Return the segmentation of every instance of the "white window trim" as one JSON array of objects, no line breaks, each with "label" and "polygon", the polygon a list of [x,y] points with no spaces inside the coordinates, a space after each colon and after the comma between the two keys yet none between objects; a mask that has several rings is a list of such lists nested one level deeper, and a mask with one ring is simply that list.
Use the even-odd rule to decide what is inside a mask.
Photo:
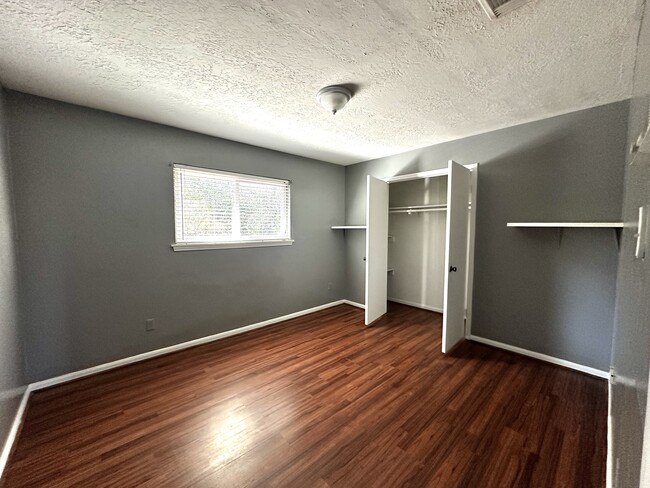
[{"label": "white window trim", "polygon": [[175,243],[171,246],[174,251],[191,251],[217,249],[230,249],[243,248],[260,247],[283,246],[292,245],[295,240],[289,239],[281,239],[283,240],[234,241],[219,243]]},{"label": "white window trim", "polygon": [[[251,239],[239,240],[200,242],[174,242],[170,247],[175,251],[189,251],[223,249],[231,249],[261,247],[284,246],[291,245],[295,242],[291,237],[291,226],[289,223],[289,238],[283,239],[261,239],[257,240]],[[266,181],[270,184],[283,185],[291,185],[291,180],[287,180],[276,178],[265,177],[254,175],[249,175],[242,173],[235,173],[207,168],[175,163],[171,163],[171,168],[179,168],[203,172],[211,172],[227,178],[233,178],[249,176],[257,181]],[[291,196],[289,192],[289,204],[285,217],[287,221],[291,223]]]}]

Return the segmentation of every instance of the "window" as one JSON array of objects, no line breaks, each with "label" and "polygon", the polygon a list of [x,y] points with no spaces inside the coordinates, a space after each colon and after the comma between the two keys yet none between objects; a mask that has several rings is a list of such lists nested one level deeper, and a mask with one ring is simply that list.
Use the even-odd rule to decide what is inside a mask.
[{"label": "window", "polygon": [[174,164],[173,168],[174,182],[174,199],[176,243],[172,246],[174,250],[188,250],[286,245],[292,244],[290,229],[290,181],[267,178]]}]

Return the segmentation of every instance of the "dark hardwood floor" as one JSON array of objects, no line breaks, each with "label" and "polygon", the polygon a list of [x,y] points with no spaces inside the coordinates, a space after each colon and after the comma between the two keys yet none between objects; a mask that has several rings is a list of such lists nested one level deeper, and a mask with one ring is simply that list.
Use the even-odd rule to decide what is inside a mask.
[{"label": "dark hardwood floor", "polygon": [[90,377],[33,394],[19,439],[0,484],[5,488],[30,486],[65,487],[230,487],[257,486],[282,487],[600,487],[604,486],[606,449],[606,381],[482,345],[467,342],[447,356],[441,354],[441,315],[391,303],[388,315],[370,328],[363,327],[363,311],[344,305],[262,329]]}]

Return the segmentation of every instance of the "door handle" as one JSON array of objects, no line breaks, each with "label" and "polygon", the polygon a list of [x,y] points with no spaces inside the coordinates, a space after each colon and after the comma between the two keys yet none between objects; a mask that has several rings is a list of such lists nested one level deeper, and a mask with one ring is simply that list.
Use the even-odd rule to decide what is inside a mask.
[{"label": "door handle", "polygon": [[457,267],[454,266],[450,266],[449,271],[450,272],[457,272]]}]

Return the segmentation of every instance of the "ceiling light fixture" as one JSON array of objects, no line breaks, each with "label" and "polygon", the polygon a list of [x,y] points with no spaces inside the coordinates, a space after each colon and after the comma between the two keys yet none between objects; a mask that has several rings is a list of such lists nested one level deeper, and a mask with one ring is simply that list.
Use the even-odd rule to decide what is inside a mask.
[{"label": "ceiling light fixture", "polygon": [[344,86],[338,85],[330,85],[319,90],[316,97],[318,102],[327,110],[331,112],[334,115],[345,106],[352,97],[352,92]]},{"label": "ceiling light fixture", "polygon": [[532,0],[477,0],[490,18],[494,20],[518,8],[531,1]]}]

